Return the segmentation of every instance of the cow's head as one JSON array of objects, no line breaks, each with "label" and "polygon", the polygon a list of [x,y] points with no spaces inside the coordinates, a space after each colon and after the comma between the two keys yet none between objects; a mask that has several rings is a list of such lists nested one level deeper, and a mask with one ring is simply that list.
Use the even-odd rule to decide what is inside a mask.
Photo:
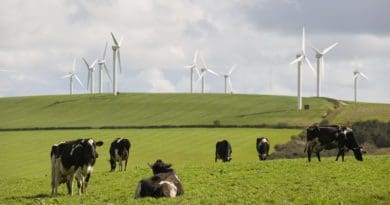
[{"label": "cow's head", "polygon": [[116,164],[115,160],[111,159],[109,160],[111,167],[111,172],[115,170],[116,168]]},{"label": "cow's head", "polygon": [[80,141],[80,143],[82,146],[83,147],[82,152],[82,156],[85,162],[86,162],[91,165],[94,165],[96,160],[97,157],[98,159],[98,154],[96,150],[97,145],[98,146],[102,146],[104,142],[100,141],[95,141],[92,139],[84,139]]},{"label": "cow's head", "polygon": [[172,165],[173,164],[163,162],[161,159],[159,159],[153,164],[148,164],[151,169],[153,170],[153,174],[164,173],[171,172],[174,170],[170,168]]},{"label": "cow's head", "polygon": [[356,159],[356,160],[363,161],[363,156],[362,156],[364,151],[363,150],[361,146],[359,146],[354,136],[353,130],[351,128],[345,127],[343,131],[344,134],[346,138],[346,147],[352,150]]},{"label": "cow's head", "polygon": [[313,125],[309,127],[308,127],[306,131],[307,131],[307,139],[308,141],[314,139],[314,138],[319,136],[320,130],[319,126],[317,125]]}]

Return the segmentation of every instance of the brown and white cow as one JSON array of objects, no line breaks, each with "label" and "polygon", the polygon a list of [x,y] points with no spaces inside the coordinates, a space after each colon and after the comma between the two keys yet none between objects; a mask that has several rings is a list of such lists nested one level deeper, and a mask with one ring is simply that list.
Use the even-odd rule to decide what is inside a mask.
[{"label": "brown and white cow", "polygon": [[96,146],[102,146],[104,142],[100,141],[97,142],[92,139],[78,139],[78,140],[63,142],[58,144],[54,144],[52,147],[50,157],[51,155],[52,180],[51,178],[52,197],[53,196],[57,195],[57,191],[59,184],[66,183],[69,196],[73,194],[72,186],[73,184],[73,179],[76,178],[78,189],[78,194],[81,195],[81,193],[86,193],[87,187],[95,162],[98,157],[98,153],[96,151]]},{"label": "brown and white cow", "polygon": [[184,190],[182,185],[174,170],[171,167],[172,165],[168,163],[165,163],[161,160],[156,160],[155,164],[149,165],[152,170],[154,175],[150,178],[141,180],[137,186],[135,193],[135,198],[146,197],[153,197],[157,198],[162,197],[175,197],[184,194]]}]

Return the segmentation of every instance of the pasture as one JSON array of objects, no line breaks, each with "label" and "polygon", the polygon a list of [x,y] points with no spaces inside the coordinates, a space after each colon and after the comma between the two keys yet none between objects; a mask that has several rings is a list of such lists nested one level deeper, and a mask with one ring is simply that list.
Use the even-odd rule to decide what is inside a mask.
[{"label": "pasture", "polygon": [[[258,161],[255,145],[256,137],[264,135],[270,138],[272,145],[288,141],[291,135],[297,134],[301,130],[291,129],[229,129],[225,128],[211,129],[147,129],[113,130],[31,131],[0,132],[0,165],[0,204],[152,204],[257,204],[261,203],[272,204],[340,204],[368,204],[386,204],[390,202],[389,180],[390,176],[390,156],[367,156],[364,162],[357,162],[351,157],[347,157],[344,163],[334,161],[333,157],[324,159],[320,164],[314,160],[310,165],[305,159]],[[65,195],[66,189],[63,184],[59,189],[60,197],[50,198],[50,147],[53,143],[80,137],[91,137],[104,141],[105,145],[98,149],[99,157],[93,173],[87,195],[70,197]],[[185,188],[185,195],[174,199],[133,199],[136,184],[140,179],[152,176],[146,162],[153,162],[158,158],[172,163]],[[128,171],[109,173],[108,152],[110,142],[117,136],[128,137],[132,143]],[[214,163],[215,141],[228,138],[233,147],[232,163]]]},{"label": "pasture", "polygon": [[275,126],[281,124],[285,126],[305,126],[310,125],[314,122],[319,122],[329,109],[333,109],[333,103],[323,98],[304,98],[304,103],[312,105],[310,110],[298,111],[296,107],[296,98],[288,96],[267,96],[263,95],[225,94],[166,94],[122,93],[115,97],[111,94],[95,95],[32,96],[26,97],[0,98],[0,104],[0,112],[1,128],[23,128],[46,127],[74,127],[87,126],[96,128],[106,126],[157,126],[168,125],[173,126],[190,125],[194,126],[201,125],[213,125],[217,120],[222,125],[262,125]]}]

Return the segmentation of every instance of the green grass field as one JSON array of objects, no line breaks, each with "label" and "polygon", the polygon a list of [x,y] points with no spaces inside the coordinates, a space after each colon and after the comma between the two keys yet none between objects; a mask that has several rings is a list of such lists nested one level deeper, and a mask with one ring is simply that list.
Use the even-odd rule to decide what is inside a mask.
[{"label": "green grass field", "polygon": [[[287,142],[292,134],[296,134],[301,130],[291,129],[229,129],[225,128],[211,129],[187,128],[185,129],[143,129],[121,130],[82,130],[60,131],[32,131],[0,132],[0,200],[0,204],[163,204],[306,204],[388,204],[390,200],[390,156],[367,156],[364,162],[357,162],[351,157],[347,157],[345,162],[335,162],[333,158],[324,158],[321,163],[314,161],[309,165],[305,159],[286,160],[258,161],[255,145],[256,136],[268,136],[273,144]],[[64,185],[59,186],[60,197],[50,198],[50,147],[53,143],[80,137],[93,137],[106,143],[98,149],[99,157],[93,173],[87,195],[70,197],[65,195],[66,189]],[[171,162],[181,179],[185,189],[185,195],[174,199],[145,199],[133,200],[134,193],[138,180],[151,176],[151,171],[147,166],[147,162],[153,162],[158,158]],[[133,145],[130,155],[128,170],[124,172],[109,173],[108,153],[109,143],[117,136],[129,137]],[[214,163],[215,141],[227,138],[233,146],[232,163]]]},{"label": "green grass field", "polygon": [[340,112],[333,120],[334,123],[337,123],[350,124],[358,120],[363,121],[369,120],[390,121],[390,105],[388,104],[362,103],[353,104],[355,103],[349,103],[344,106],[343,107]]},{"label": "green grass field", "polygon": [[303,103],[311,105],[311,109],[304,111],[296,111],[296,97],[255,95],[205,94],[121,94],[116,97],[109,94],[101,95],[45,96],[6,98],[0,98],[0,128],[60,127],[79,126],[90,126],[94,127],[109,126],[139,126],[162,125],[213,125],[215,120],[219,120],[222,125],[275,125],[282,123],[292,126],[306,126],[321,121],[322,117],[327,110],[333,108],[333,104],[325,99],[319,98],[305,98]]}]

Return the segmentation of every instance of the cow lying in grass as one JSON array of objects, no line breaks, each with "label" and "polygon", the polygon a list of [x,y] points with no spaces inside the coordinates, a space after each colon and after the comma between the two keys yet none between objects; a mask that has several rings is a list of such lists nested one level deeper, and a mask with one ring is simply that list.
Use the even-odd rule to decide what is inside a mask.
[{"label": "cow lying in grass", "polygon": [[175,197],[184,194],[184,191],[180,181],[175,172],[171,167],[173,165],[165,163],[161,160],[157,160],[153,165],[149,165],[152,170],[154,175],[148,179],[144,179],[140,181],[136,189],[135,198],[144,197],[153,197],[157,198],[162,197]]},{"label": "cow lying in grass", "polygon": [[73,194],[72,188],[73,184],[73,180],[76,175],[79,196],[82,193],[86,193],[87,187],[95,162],[98,157],[98,153],[96,151],[96,146],[102,146],[103,142],[99,141],[97,142],[92,139],[80,139],[78,140],[63,142],[58,144],[54,144],[52,147],[50,157],[51,155],[52,178],[51,182],[52,192],[52,196],[58,195],[57,194],[58,185],[62,183],[66,183],[69,196]]}]

